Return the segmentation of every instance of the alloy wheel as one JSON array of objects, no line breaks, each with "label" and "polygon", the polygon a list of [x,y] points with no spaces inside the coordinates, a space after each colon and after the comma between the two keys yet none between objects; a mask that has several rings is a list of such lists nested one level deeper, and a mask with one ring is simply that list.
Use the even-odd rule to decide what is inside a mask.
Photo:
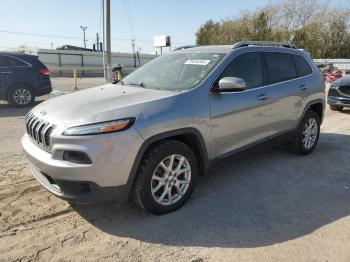
[{"label": "alloy wheel", "polygon": [[302,142],[305,149],[307,149],[307,150],[313,147],[317,138],[318,130],[317,122],[316,119],[312,118],[310,118],[306,123],[304,127],[303,134]]},{"label": "alloy wheel", "polygon": [[22,88],[23,89],[18,89],[14,91],[13,96],[13,100],[17,103],[15,104],[21,105],[25,105],[29,104],[32,98],[32,95],[30,91],[26,89]]},{"label": "alloy wheel", "polygon": [[183,197],[187,191],[189,187],[191,180],[191,167],[189,162],[187,158],[181,155],[175,154],[167,157],[160,162],[157,166],[152,176],[151,183],[151,192],[154,199],[158,204],[167,206],[168,205],[172,205],[179,201]]}]

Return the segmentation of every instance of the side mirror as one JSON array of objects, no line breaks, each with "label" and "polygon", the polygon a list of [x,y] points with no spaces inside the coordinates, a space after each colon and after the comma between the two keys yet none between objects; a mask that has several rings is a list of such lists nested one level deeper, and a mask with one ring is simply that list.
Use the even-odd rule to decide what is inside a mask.
[{"label": "side mirror", "polygon": [[235,77],[225,77],[221,79],[220,78],[219,84],[218,82],[219,86],[218,91],[221,92],[233,92],[242,91],[246,89],[246,83],[243,79]]},{"label": "side mirror", "polygon": [[112,68],[112,72],[115,72],[122,71],[122,70],[124,66],[123,65],[117,64],[118,65],[113,65]]}]

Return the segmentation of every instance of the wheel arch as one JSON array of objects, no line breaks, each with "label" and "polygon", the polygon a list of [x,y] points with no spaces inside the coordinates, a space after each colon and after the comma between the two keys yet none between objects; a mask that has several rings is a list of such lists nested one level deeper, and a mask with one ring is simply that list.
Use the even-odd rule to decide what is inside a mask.
[{"label": "wheel arch", "polygon": [[306,113],[308,110],[312,110],[317,113],[322,124],[324,113],[325,105],[324,100],[320,99],[316,99],[311,101],[306,105],[302,114],[299,120],[299,122],[298,126],[299,126]]},{"label": "wheel arch", "polygon": [[136,157],[127,182],[129,189],[133,186],[139,167],[145,155],[149,149],[163,141],[171,139],[180,141],[184,143],[190,147],[194,152],[197,158],[198,162],[199,174],[205,173],[205,172],[208,167],[208,154],[204,140],[202,134],[197,129],[193,128],[184,128],[170,131],[155,135],[149,138],[143,143],[138,152]]},{"label": "wheel arch", "polygon": [[26,82],[16,82],[14,83],[10,86],[8,87],[6,96],[8,100],[11,91],[17,86],[18,86],[22,85],[27,87],[30,88],[34,95],[35,96],[36,96],[36,92],[34,87]]}]

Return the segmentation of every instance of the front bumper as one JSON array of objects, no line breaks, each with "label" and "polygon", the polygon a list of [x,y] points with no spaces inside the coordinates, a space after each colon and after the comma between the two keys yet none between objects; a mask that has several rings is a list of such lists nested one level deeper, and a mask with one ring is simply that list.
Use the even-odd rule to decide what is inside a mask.
[{"label": "front bumper", "polygon": [[[135,129],[131,128],[122,132],[84,137],[57,137],[53,138],[52,153],[45,151],[36,145],[34,141],[26,134],[22,137],[22,144],[25,153],[30,163],[31,174],[49,191],[59,197],[77,203],[85,203],[100,202],[106,200],[112,200],[125,201],[128,197],[132,182],[130,178],[130,174],[138,151],[144,141]],[[76,151],[83,152],[90,157],[92,163],[88,164],[78,164],[62,159],[62,151]]]},{"label": "front bumper", "polygon": [[130,188],[126,185],[111,187],[101,187],[94,183],[89,181],[72,181],[55,179],[43,173],[36,167],[32,164],[30,164],[30,170],[33,177],[46,189],[53,194],[60,198],[68,201],[73,203],[84,204],[89,204],[102,202],[112,200],[116,202],[126,202],[128,198]]},{"label": "front bumper", "polygon": [[328,96],[327,101],[327,102],[329,105],[345,107],[350,107],[350,97],[336,96]]}]

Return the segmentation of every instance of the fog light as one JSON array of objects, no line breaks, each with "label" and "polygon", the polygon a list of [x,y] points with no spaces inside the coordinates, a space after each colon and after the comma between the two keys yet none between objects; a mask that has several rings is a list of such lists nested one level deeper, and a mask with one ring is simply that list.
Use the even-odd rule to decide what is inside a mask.
[{"label": "fog light", "polygon": [[77,151],[64,151],[63,158],[65,160],[73,163],[80,164],[91,164],[92,162],[91,160],[85,153]]}]

